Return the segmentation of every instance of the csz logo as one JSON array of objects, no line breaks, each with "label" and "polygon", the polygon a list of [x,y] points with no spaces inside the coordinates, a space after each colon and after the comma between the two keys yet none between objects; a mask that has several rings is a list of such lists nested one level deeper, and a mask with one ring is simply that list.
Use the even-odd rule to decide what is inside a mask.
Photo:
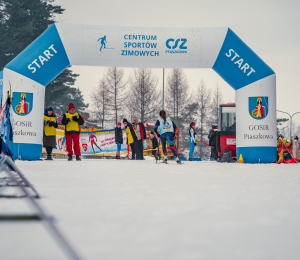
[{"label": "csz logo", "polygon": [[174,40],[174,39],[171,38],[166,41],[166,47],[169,49],[177,49],[175,48],[179,47],[179,49],[187,49],[187,45],[186,47],[185,45],[187,41],[187,39],[186,38],[182,38]]}]

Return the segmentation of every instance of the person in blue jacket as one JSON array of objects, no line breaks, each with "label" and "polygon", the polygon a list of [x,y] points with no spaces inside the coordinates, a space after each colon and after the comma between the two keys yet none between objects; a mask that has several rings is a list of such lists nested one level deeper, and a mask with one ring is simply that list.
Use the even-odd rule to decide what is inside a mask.
[{"label": "person in blue jacket", "polygon": [[195,129],[195,124],[193,121],[190,125],[189,133],[190,139],[189,137],[190,148],[189,157],[189,161],[192,161],[193,154],[194,150],[194,146],[196,145],[195,137],[196,133],[194,127]]},{"label": "person in blue jacket", "polygon": [[[168,117],[166,117],[166,112],[162,109],[159,113],[160,117],[157,121],[154,128],[155,133],[156,133],[161,140],[163,148],[163,162],[167,163],[167,157],[166,142],[168,141],[171,150],[174,156],[176,162],[180,164],[181,162],[177,155],[177,153],[174,145],[174,141],[175,131],[177,128],[173,121]],[[158,127],[160,127],[160,131],[158,134]]]}]

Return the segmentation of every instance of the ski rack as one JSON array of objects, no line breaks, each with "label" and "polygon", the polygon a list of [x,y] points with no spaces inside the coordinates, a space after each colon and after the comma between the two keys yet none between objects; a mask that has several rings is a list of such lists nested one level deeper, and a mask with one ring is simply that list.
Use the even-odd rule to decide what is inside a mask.
[{"label": "ski rack", "polygon": [[[71,246],[69,243],[56,226],[53,221],[53,218],[45,213],[43,209],[34,198],[36,197],[31,196],[25,188],[26,187],[23,182],[35,192],[36,196],[40,197],[39,195],[33,187],[27,180],[12,160],[11,158],[5,156],[0,159],[0,171],[6,172],[10,179],[15,184],[14,186],[19,188],[24,194],[24,198],[27,198],[31,204],[36,210],[38,214],[32,215],[0,215],[0,221],[21,221],[28,220],[32,221],[35,220],[39,220],[44,221],[48,230],[51,234],[53,238],[58,245],[62,250],[67,255],[70,260],[81,260],[81,259]],[[9,166],[16,171],[16,172],[21,179],[21,182],[16,175],[11,172]]]}]

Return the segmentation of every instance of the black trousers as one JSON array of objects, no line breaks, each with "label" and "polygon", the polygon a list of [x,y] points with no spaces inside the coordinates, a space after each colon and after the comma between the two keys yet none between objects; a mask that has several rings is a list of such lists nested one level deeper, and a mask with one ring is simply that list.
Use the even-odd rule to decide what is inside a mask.
[{"label": "black trousers", "polygon": [[143,160],[143,140],[138,140],[138,147],[140,156],[140,160]]},{"label": "black trousers", "polygon": [[138,160],[140,159],[140,155],[138,145],[138,140],[134,140],[134,142],[130,144],[132,152],[132,160],[135,160],[135,157],[137,161]]},{"label": "black trousers", "polygon": [[46,147],[47,154],[50,155],[52,154],[53,147]]},{"label": "black trousers", "polygon": [[214,158],[214,160],[218,159],[218,152],[216,148],[212,148],[212,157],[210,158]]}]

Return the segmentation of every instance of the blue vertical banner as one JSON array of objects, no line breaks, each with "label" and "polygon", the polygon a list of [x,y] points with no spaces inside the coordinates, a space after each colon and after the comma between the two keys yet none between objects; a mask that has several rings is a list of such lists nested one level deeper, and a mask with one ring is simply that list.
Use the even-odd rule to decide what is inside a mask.
[{"label": "blue vertical banner", "polygon": [[3,71],[4,70],[0,71],[0,106],[2,109],[2,102],[3,88]]}]

